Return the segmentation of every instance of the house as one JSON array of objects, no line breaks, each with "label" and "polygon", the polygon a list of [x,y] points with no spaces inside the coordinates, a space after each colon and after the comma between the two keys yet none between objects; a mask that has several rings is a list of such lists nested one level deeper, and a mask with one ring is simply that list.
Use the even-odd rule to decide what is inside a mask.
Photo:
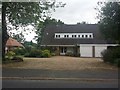
[{"label": "house", "polygon": [[17,47],[21,47],[24,48],[24,46],[16,40],[10,37],[7,41],[6,44],[5,52],[6,51],[7,52],[11,50],[12,50]]},{"label": "house", "polygon": [[53,49],[57,55],[66,55],[67,53],[71,53],[75,55],[75,56],[86,57],[101,57],[101,52],[106,49],[107,49],[108,46],[116,46],[115,42],[114,42],[111,40],[105,40],[101,34],[99,28],[97,24],[80,24],[72,25],[68,25],[62,24],[64,25],[48,25],[45,29],[43,35],[42,41],[41,42],[41,46],[44,47],[48,47]]}]

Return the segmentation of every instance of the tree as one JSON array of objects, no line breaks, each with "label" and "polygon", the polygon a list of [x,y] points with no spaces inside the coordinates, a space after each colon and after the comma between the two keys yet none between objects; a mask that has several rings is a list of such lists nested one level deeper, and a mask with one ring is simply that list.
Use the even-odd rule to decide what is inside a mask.
[{"label": "tree", "polygon": [[35,36],[35,38],[37,42],[38,48],[40,47],[41,42],[43,35],[44,29],[45,29],[47,25],[52,24],[56,25],[63,24],[65,23],[59,20],[53,19],[49,17],[47,18],[46,18],[42,24],[42,26],[40,22],[40,24],[37,31],[36,32],[37,36]]},{"label": "tree", "polygon": [[18,42],[23,43],[25,42],[25,39],[23,33],[22,35],[22,31],[20,34],[14,34],[13,33],[12,38],[17,40]]},{"label": "tree", "polygon": [[45,1],[47,0],[43,1],[45,0],[41,0],[38,2],[2,2],[2,38],[3,40],[2,47],[3,45],[2,50],[2,58],[4,58],[5,48],[6,42],[9,37],[7,31],[8,30],[7,27],[8,24],[12,24],[11,25],[16,27],[16,29],[17,31],[19,27],[24,27],[28,25],[32,25],[36,27],[37,27],[38,23],[42,23],[50,11],[51,10],[55,10],[56,7],[62,7],[65,5],[61,3],[57,5],[56,4],[55,0]]},{"label": "tree", "polygon": [[83,21],[81,22],[76,23],[78,24],[87,24],[87,22]]},{"label": "tree", "polygon": [[119,31],[120,25],[120,2],[108,2],[106,3],[98,2],[98,5],[102,7],[99,9],[97,9],[99,12],[98,18],[100,19],[99,23],[100,29],[101,32],[106,39],[108,39],[115,40],[117,44],[118,42],[120,45],[120,34],[119,36],[120,32],[120,29]]}]

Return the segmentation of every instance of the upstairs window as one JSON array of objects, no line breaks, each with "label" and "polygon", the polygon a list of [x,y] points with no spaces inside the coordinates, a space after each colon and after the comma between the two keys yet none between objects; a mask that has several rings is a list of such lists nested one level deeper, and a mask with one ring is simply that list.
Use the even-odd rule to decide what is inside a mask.
[{"label": "upstairs window", "polygon": [[85,35],[86,39],[88,36],[89,35]]},{"label": "upstairs window", "polygon": [[84,38],[84,35],[82,35],[82,38]]},{"label": "upstairs window", "polygon": [[60,38],[60,35],[56,35],[56,38]]}]

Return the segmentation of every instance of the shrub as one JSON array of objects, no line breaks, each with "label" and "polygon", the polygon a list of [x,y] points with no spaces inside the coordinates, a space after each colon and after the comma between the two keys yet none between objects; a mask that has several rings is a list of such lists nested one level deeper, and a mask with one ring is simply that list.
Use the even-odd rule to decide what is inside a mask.
[{"label": "shrub", "polygon": [[117,59],[116,58],[114,64],[115,62],[115,66],[116,64],[119,68],[120,66],[120,58]]},{"label": "shrub", "polygon": [[6,60],[11,60],[15,55],[16,54],[12,51],[8,51],[10,52],[7,52],[5,56]]},{"label": "shrub", "polygon": [[45,57],[50,57],[51,55],[49,50],[44,50],[43,49],[42,54],[41,56],[47,58]]},{"label": "shrub", "polygon": [[25,57],[41,57],[41,50],[34,49],[33,48],[30,52],[25,54]]},{"label": "shrub", "polygon": [[103,62],[108,62],[113,64],[118,63],[119,65],[120,59],[120,47],[116,47],[118,48],[112,48],[105,50],[101,53],[102,57],[102,59],[105,61]]},{"label": "shrub", "polygon": [[55,53],[51,53],[51,56],[55,56],[56,54]]},{"label": "shrub", "polygon": [[11,59],[14,61],[19,62],[23,61],[23,58],[18,56],[16,56]]},{"label": "shrub", "polygon": [[73,56],[73,52],[71,51],[67,52],[66,51],[66,56]]},{"label": "shrub", "polygon": [[16,54],[17,55],[24,55],[26,52],[27,51],[23,48],[17,48],[13,50]]}]

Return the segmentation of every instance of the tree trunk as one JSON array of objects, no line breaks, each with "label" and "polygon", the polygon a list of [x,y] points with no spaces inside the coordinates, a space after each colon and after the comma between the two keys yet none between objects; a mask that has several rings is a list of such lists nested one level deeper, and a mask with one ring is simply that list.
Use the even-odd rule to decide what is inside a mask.
[{"label": "tree trunk", "polygon": [[6,59],[5,58],[5,49],[6,43],[9,37],[7,33],[6,19],[6,3],[4,2],[2,2],[2,60]]}]

